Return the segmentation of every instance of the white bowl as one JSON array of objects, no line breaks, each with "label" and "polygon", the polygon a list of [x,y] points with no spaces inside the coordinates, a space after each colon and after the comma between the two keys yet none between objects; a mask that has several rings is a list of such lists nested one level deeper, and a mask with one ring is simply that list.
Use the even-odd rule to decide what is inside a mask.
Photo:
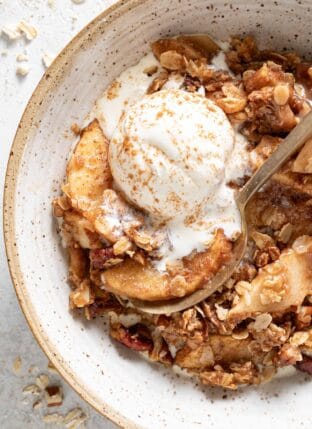
[{"label": "white bowl", "polygon": [[311,56],[311,0],[272,2],[216,1],[212,4],[198,0],[130,0],[122,1],[103,13],[82,31],[63,51],[44,76],[29,103],[19,126],[8,167],[5,196],[5,236],[12,277],[22,307],[33,333],[51,361],[77,392],[100,412],[123,427],[168,428],[224,428],[227,424],[242,429],[252,426],[256,428],[279,426],[297,428],[311,427],[311,384],[299,373],[282,377],[262,387],[241,389],[237,392],[224,394],[224,390],[199,387],[192,380],[177,376],[158,365],[148,363],[135,354],[112,342],[108,336],[102,319],[88,323],[72,316],[68,310],[67,262],[51,215],[51,201],[58,194],[64,175],[67,157],[73,142],[73,137],[68,131],[73,122],[81,123],[95,100],[111,80],[126,67],[135,63],[149,48],[149,42],[162,36],[183,33],[206,32],[215,37],[222,39],[234,34],[254,34],[264,47],[295,49],[299,53]]}]

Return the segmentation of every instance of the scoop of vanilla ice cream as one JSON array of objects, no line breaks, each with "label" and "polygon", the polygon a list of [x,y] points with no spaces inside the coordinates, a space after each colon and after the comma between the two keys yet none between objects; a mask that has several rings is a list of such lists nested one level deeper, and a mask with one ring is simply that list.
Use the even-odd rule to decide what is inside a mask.
[{"label": "scoop of vanilla ice cream", "polygon": [[128,109],[122,116],[110,142],[109,151],[109,160],[112,173],[116,184],[129,200],[137,206],[157,218],[167,220],[181,214],[188,215],[194,213],[213,198],[224,179],[226,166],[234,147],[234,132],[224,112],[212,101],[196,93],[190,93],[177,89],[160,90],[144,97]]}]

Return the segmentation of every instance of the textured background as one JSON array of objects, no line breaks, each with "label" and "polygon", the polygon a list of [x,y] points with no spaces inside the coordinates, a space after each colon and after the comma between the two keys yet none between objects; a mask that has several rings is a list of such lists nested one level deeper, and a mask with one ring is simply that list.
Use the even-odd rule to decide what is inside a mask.
[{"label": "textured background", "polygon": [[[85,0],[78,4],[71,0],[0,0],[0,31],[4,26],[17,24],[23,18],[38,30],[38,37],[29,43],[22,39],[10,42],[4,35],[0,36],[0,188],[2,193],[6,165],[11,144],[19,121],[27,102],[44,71],[42,57],[45,52],[55,56],[79,30],[105,8],[112,4],[115,0]],[[49,427],[55,427],[55,425],[45,425],[42,421],[42,414],[55,412],[64,413],[76,406],[81,407],[88,416],[86,427],[94,429],[103,428],[103,429],[115,427],[95,412],[74,393],[58,375],[53,375],[54,380],[64,387],[64,402],[62,407],[33,411],[32,406],[34,399],[22,393],[24,387],[34,382],[37,374],[47,373],[47,360],[31,334],[19,307],[9,275],[6,260],[2,235],[2,219],[0,225],[1,232],[0,239],[0,429],[33,429]],[[16,67],[22,64],[30,67],[29,75],[23,77],[16,76]],[[29,62],[21,63],[16,62],[16,56],[26,50],[29,57]],[[14,374],[13,363],[17,356],[21,358],[22,365],[18,374]]]}]

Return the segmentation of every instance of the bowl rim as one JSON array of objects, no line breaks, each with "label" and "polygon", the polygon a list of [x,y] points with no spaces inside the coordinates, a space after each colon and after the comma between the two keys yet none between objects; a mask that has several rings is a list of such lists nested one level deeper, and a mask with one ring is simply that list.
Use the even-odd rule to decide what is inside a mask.
[{"label": "bowl rim", "polygon": [[99,25],[111,25],[117,18],[143,4],[147,0],[118,0],[98,15],[80,30],[78,34],[64,47],[41,78],[27,103],[17,128],[11,147],[5,175],[3,202],[3,220],[4,242],[10,275],[20,307],[32,333],[40,347],[62,377],[79,396],[103,416],[124,429],[138,429],[143,428],[127,418],[104,401],[101,401],[86,390],[55,350],[54,346],[41,328],[28,294],[20,264],[17,246],[15,240],[16,234],[14,218],[15,214],[15,199],[18,175],[24,150],[32,130],[35,126],[37,108],[43,101],[46,93],[58,84],[61,79],[62,69],[67,66],[68,58],[79,49],[81,44],[89,38],[90,34],[95,34]]}]

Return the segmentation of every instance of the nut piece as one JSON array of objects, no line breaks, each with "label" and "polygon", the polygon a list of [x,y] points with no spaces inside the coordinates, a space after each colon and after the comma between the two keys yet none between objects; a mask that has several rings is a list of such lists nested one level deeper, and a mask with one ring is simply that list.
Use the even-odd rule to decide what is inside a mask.
[{"label": "nut piece", "polygon": [[278,84],[274,89],[273,93],[273,97],[276,104],[280,106],[284,106],[288,102],[289,96],[290,95],[288,85]]},{"label": "nut piece", "polygon": [[50,386],[46,387],[44,393],[44,397],[48,406],[49,407],[62,405],[63,399],[63,392],[61,387],[54,385],[55,386]]}]

